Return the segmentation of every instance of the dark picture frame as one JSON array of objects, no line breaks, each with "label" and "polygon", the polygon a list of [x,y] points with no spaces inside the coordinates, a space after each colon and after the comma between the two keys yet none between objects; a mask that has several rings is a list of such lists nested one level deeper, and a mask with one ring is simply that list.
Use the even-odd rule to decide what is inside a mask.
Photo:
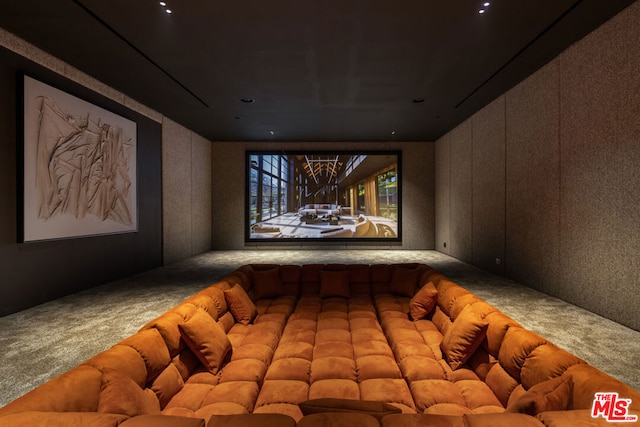
[{"label": "dark picture frame", "polygon": [[293,238],[297,241],[336,242],[402,242],[402,151],[324,151],[294,150],[284,151],[252,150],[246,151],[245,230],[245,242],[290,242]]},{"label": "dark picture frame", "polygon": [[138,232],[137,167],[137,126],[136,122],[28,75],[21,73],[22,94],[20,101],[22,120],[19,126],[20,180],[20,242],[30,242]]}]

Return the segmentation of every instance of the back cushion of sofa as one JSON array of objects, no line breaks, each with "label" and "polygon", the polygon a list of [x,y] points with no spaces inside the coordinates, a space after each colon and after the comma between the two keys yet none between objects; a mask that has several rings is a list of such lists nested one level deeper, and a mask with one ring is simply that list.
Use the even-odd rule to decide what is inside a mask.
[{"label": "back cushion of sofa", "polygon": [[198,293],[190,297],[185,300],[185,303],[189,303],[203,310],[209,314],[214,320],[217,320],[219,316],[219,309],[214,299],[207,295],[200,293]]},{"label": "back cushion of sofa", "polygon": [[386,293],[391,293],[391,282],[392,274],[393,270],[391,265],[381,264],[370,265],[371,291],[373,295],[385,294]]},{"label": "back cushion of sofa", "polygon": [[534,333],[523,328],[515,327],[510,327],[507,331],[501,345],[498,358],[501,366],[514,378],[521,383],[521,371],[525,361],[536,348],[547,343],[545,339]]},{"label": "back cushion of sofa", "polygon": [[151,381],[161,373],[167,366],[170,362],[170,354],[163,338],[157,329],[153,328],[141,331],[130,337],[120,342],[119,345],[129,346],[138,352],[146,365],[147,375],[145,383]]},{"label": "back cushion of sofa", "polygon": [[[580,363],[572,366],[568,368],[565,375],[571,375],[573,386],[573,394],[570,409],[591,409],[596,392],[617,392],[620,398],[631,399],[629,409],[635,411],[640,412],[640,391],[635,390],[627,385],[592,366]],[[630,423],[627,425],[636,425]]]},{"label": "back cushion of sofa", "polygon": [[300,296],[315,296],[319,295],[320,291],[321,275],[321,270],[325,267],[321,264],[306,264],[301,267],[300,294]]},{"label": "back cushion of sofa", "polygon": [[144,387],[147,381],[148,374],[146,365],[140,353],[134,348],[130,346],[117,344],[84,362],[83,365],[90,366],[100,370],[104,368],[111,368],[124,373],[135,381],[140,387]]},{"label": "back cushion of sofa", "polygon": [[495,311],[488,314],[486,317],[489,323],[485,340],[481,346],[490,354],[497,359],[499,356],[500,349],[505,335],[510,327],[517,327],[522,328],[521,325],[500,311]]},{"label": "back cushion of sofa", "polygon": [[102,383],[102,374],[97,368],[81,365],[50,380],[0,409],[0,415],[29,411],[64,412],[97,412],[100,391]]},{"label": "back cushion of sofa", "polygon": [[347,265],[349,271],[350,289],[350,294],[353,296],[371,295],[370,267],[368,265],[358,264]]},{"label": "back cushion of sofa", "polygon": [[301,267],[298,265],[281,265],[280,268],[280,275],[284,290],[284,295],[291,296],[299,296],[300,294],[301,271]]},{"label": "back cushion of sofa", "polygon": [[204,289],[195,295],[205,295],[211,299],[217,311],[217,315],[212,317],[216,320],[223,315],[228,309],[226,301],[224,295],[224,290],[229,287],[229,282],[217,282]]},{"label": "back cushion of sofa", "polygon": [[451,317],[451,310],[457,298],[469,294],[469,292],[455,283],[446,279],[441,279],[436,286],[438,293],[438,305],[447,316]]},{"label": "back cushion of sofa", "polygon": [[[165,342],[169,351],[171,357],[173,357],[179,353],[184,348],[185,344],[180,335],[179,326],[185,320],[181,314],[175,311],[169,311],[143,326],[140,330],[155,328],[159,331]],[[194,307],[195,312],[196,306],[192,304],[188,304]]]},{"label": "back cushion of sofa", "polygon": [[389,292],[395,295],[410,298],[417,292],[419,280],[422,274],[422,271],[419,267],[412,264],[394,264],[392,267],[392,274],[390,284]]},{"label": "back cushion of sofa", "polygon": [[264,269],[272,268],[276,266],[275,264],[255,264],[253,265],[244,265],[240,267],[235,270],[228,276],[223,279],[223,281],[227,281],[232,287],[235,283],[239,283],[247,292],[251,289],[251,282],[252,280],[251,275],[254,269],[254,266],[263,266]]},{"label": "back cushion of sofa", "polygon": [[521,371],[521,382],[525,389],[527,390],[537,384],[561,375],[571,366],[585,362],[579,358],[556,346],[550,343],[547,343],[535,348],[524,361]]}]

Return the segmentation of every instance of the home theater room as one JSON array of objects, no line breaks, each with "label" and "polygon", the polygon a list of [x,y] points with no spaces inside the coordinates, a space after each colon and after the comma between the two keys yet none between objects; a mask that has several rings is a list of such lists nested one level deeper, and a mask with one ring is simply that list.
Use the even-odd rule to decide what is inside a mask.
[{"label": "home theater room", "polygon": [[93,427],[311,427],[320,426],[551,427],[640,425],[640,0],[460,0],[456,2],[355,0],[329,3],[310,0],[219,2],[200,0],[23,0],[3,3],[0,30],[0,426]]}]

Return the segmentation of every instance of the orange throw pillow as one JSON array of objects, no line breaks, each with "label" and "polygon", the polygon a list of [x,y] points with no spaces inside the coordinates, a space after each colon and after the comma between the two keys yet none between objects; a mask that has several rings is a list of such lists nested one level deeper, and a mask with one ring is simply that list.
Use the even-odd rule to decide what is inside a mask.
[{"label": "orange throw pillow", "polygon": [[207,313],[203,309],[198,309],[191,318],[184,323],[179,325],[180,333],[187,345],[209,371],[216,374],[223,364],[227,356],[231,351],[231,343],[222,327]]},{"label": "orange throw pillow", "polygon": [[438,292],[433,283],[429,282],[421,288],[413,297],[410,301],[410,314],[412,319],[416,321],[426,317],[435,307],[437,302]]},{"label": "orange throw pillow", "polygon": [[237,322],[246,325],[250,324],[254,320],[257,315],[257,310],[254,304],[240,284],[235,284],[233,287],[224,291],[225,297],[230,310]]},{"label": "orange throw pillow", "polygon": [[564,411],[569,409],[569,400],[572,393],[573,384],[570,376],[558,376],[533,386],[525,393],[507,407],[506,412],[513,412],[522,413],[534,416],[539,413],[550,411]]},{"label": "orange throw pillow", "polygon": [[472,309],[472,305],[467,305],[458,316],[445,334],[441,343],[441,347],[451,368],[455,370],[465,364],[482,342],[486,335],[488,324],[486,320],[480,318]]}]

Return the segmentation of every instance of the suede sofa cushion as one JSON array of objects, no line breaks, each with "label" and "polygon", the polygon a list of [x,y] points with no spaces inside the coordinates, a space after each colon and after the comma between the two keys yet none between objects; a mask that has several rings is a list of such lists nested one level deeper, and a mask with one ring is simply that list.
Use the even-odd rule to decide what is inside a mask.
[{"label": "suede sofa cushion", "polygon": [[98,405],[98,412],[120,414],[130,416],[160,414],[160,404],[153,391],[149,389],[143,390],[135,381],[124,374],[112,369],[105,368],[102,377],[102,385]]},{"label": "suede sofa cushion", "polygon": [[[511,427],[515,426],[520,427],[545,427],[545,425],[537,419],[528,415],[509,413],[511,414],[500,413],[495,414],[465,414],[463,417],[466,427],[484,427],[488,426],[497,427]],[[575,424],[576,427],[580,426],[582,424]],[[574,424],[567,424],[572,426]]]},{"label": "suede sofa cushion", "polygon": [[184,381],[182,376],[175,363],[170,363],[167,367],[153,382],[150,387],[156,395],[161,407],[164,408],[172,397],[180,391],[184,385]]},{"label": "suede sofa cushion", "polygon": [[252,274],[253,278],[253,289],[257,300],[271,298],[275,298],[284,295],[284,287],[280,275],[280,268],[276,267],[268,270],[254,270]]},{"label": "suede sofa cushion", "polygon": [[432,282],[428,282],[411,298],[409,306],[411,318],[415,321],[422,319],[429,315],[435,307],[437,303],[438,292],[435,286]]},{"label": "suede sofa cushion", "polygon": [[287,415],[274,413],[272,414],[245,414],[223,415],[212,415],[206,427],[238,427],[242,426],[261,427],[296,427],[296,421],[291,417]]},{"label": "suede sofa cushion", "polygon": [[241,285],[236,284],[229,289],[225,289],[224,293],[229,309],[238,323],[246,325],[250,324],[254,320],[257,315],[257,309]]},{"label": "suede sofa cushion", "polygon": [[335,297],[350,298],[350,291],[349,270],[323,270],[319,273],[321,278],[320,285],[320,296],[324,298],[329,297]]},{"label": "suede sofa cushion", "polygon": [[530,415],[535,415],[542,412],[553,411],[561,411],[569,409],[569,403],[572,392],[572,383],[571,376],[561,376],[539,383],[532,387],[521,396],[509,404],[506,411],[512,413],[522,413]]},{"label": "suede sofa cushion", "polygon": [[370,415],[361,413],[317,413],[305,416],[297,423],[297,427],[326,427],[330,426],[335,427],[352,427],[356,426],[361,427],[379,427],[379,421]]},{"label": "suede sofa cushion", "polygon": [[455,370],[462,367],[480,345],[486,335],[488,324],[486,320],[480,318],[473,310],[471,305],[467,305],[453,323],[447,330],[443,338],[441,345],[443,353],[452,369]]},{"label": "suede sofa cushion", "polygon": [[391,290],[393,294],[410,298],[414,296],[418,283],[418,279],[420,278],[422,271],[417,268],[410,268],[399,266],[394,266],[391,281]]},{"label": "suede sofa cushion", "polygon": [[205,427],[205,420],[200,418],[183,417],[166,415],[145,415],[143,416],[133,417],[118,425],[121,427]]},{"label": "suede sofa cushion", "polygon": [[179,325],[180,331],[183,338],[187,345],[210,372],[216,374],[223,364],[232,347],[230,342],[225,332],[211,316],[199,308],[190,319],[183,324]]},{"label": "suede sofa cushion", "polygon": [[371,415],[380,421],[384,416],[403,412],[398,408],[385,402],[349,399],[324,398],[312,399],[299,403],[299,407],[304,415],[329,412],[337,413],[338,412],[353,412]]},{"label": "suede sofa cushion", "polygon": [[432,427],[467,427],[462,417],[460,416],[426,414],[393,414],[385,417],[380,423],[381,427],[423,427],[427,426]]},{"label": "suede sofa cushion", "polygon": [[5,415],[0,417],[0,422],[2,426],[18,427],[33,427],[37,426],[56,427],[84,427],[88,426],[111,427],[124,426],[124,422],[129,419],[126,415],[119,414],[88,412],[54,412],[32,411],[26,411]]}]

